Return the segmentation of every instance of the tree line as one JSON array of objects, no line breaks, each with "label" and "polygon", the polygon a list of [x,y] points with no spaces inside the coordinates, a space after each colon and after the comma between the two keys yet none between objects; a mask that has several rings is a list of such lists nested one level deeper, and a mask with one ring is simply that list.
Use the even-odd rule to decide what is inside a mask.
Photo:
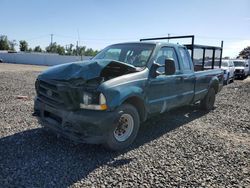
[{"label": "tree line", "polygon": [[[93,48],[87,48],[84,46],[75,46],[75,48],[73,44],[68,45],[65,47],[61,45],[60,45],[55,42],[46,47],[44,51],[39,45],[34,47],[33,49],[29,47],[28,42],[24,40],[20,40],[19,43],[19,50],[25,52],[39,52],[56,53],[60,55],[75,55],[82,56],[80,55],[89,56],[94,56],[99,52],[96,50],[91,49]],[[8,40],[8,37],[5,35],[0,35],[0,50],[16,51],[14,47],[18,45],[16,40]],[[250,45],[239,52],[238,58],[240,58],[240,57],[245,59],[250,58]]]},{"label": "tree line", "polygon": [[89,56],[94,56],[99,52],[96,50],[91,49],[93,48],[87,48],[84,46],[74,46],[73,44],[67,45],[65,47],[56,43],[57,42],[52,43],[43,50],[39,45],[34,47],[33,49],[29,47],[28,42],[24,40],[20,40],[18,45],[17,40],[8,40],[8,37],[5,35],[0,35],[0,50],[15,51],[16,51],[15,46],[19,45],[19,50],[23,52],[39,52],[56,53],[60,55],[75,55],[82,56],[80,55]]}]

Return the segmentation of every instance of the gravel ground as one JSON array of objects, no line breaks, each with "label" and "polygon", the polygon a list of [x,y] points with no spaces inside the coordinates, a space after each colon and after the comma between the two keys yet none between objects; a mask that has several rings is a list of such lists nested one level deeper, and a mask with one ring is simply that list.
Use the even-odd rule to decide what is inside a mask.
[{"label": "gravel ground", "polygon": [[[0,75],[0,187],[132,187],[250,187],[250,86],[250,79],[233,83],[223,88],[222,92],[218,95],[214,110],[208,113],[200,112],[197,106],[185,107],[153,118],[141,125],[137,140],[128,150],[121,152],[109,152],[99,145],[74,144],[66,139],[58,138],[51,133],[45,131],[39,125],[36,119],[31,116],[33,110],[34,82],[38,72],[33,71],[5,72],[1,70]],[[17,99],[16,95],[28,95],[28,99]]]},{"label": "gravel ground", "polygon": [[0,63],[0,73],[2,72],[6,72],[6,71],[10,72],[23,71],[42,71],[48,68],[48,66],[42,66],[34,65],[18,64],[2,63]]}]

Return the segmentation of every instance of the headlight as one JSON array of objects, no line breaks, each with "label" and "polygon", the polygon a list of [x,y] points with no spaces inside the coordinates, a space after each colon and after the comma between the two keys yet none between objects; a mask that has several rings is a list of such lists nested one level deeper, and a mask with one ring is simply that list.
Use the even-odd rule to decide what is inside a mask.
[{"label": "headlight", "polygon": [[106,100],[105,96],[101,93],[99,97],[99,101],[100,105],[102,105],[106,104]]},{"label": "headlight", "polygon": [[107,108],[106,102],[106,98],[101,92],[99,96],[96,96],[90,93],[84,92],[83,95],[82,99],[82,103],[80,103],[80,108],[84,109],[99,110],[106,110]]},{"label": "headlight", "polygon": [[84,92],[83,95],[82,99],[83,103],[89,105],[87,104],[91,104],[93,100],[93,95],[90,93]]}]

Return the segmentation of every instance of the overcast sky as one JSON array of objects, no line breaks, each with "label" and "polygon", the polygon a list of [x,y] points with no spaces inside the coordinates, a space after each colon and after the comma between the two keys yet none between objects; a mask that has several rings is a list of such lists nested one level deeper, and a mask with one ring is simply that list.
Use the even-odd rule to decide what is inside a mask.
[{"label": "overcast sky", "polygon": [[193,34],[196,36],[195,43],[207,45],[220,45],[220,41],[224,39],[224,51],[223,56],[229,56],[233,57],[237,56],[240,50],[247,46],[250,46],[250,0],[208,0],[204,1],[198,0],[71,0],[0,0],[1,15],[0,28],[0,35],[7,35],[10,40],[26,40],[32,48],[39,45],[43,48],[49,45],[51,38],[50,34],[53,34],[53,41],[64,46],[71,43],[75,44],[78,39],[82,45],[96,49],[101,49],[110,44],[127,41],[137,41],[141,38],[148,37],[160,37],[169,35],[186,35]]}]

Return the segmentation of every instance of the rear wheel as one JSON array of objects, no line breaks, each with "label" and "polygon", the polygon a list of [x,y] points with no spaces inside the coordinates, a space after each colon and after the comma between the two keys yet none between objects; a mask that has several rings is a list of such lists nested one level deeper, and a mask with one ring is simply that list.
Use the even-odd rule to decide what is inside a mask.
[{"label": "rear wheel", "polygon": [[137,135],[139,128],[140,122],[139,115],[137,109],[133,106],[129,104],[123,104],[118,111],[121,112],[118,120],[115,124],[114,129],[111,130],[108,134],[107,139],[105,144],[104,144],[106,148],[113,150],[121,150],[126,148],[133,142]]},{"label": "rear wheel", "polygon": [[214,88],[211,88],[209,89],[207,94],[203,100],[201,100],[201,104],[200,104],[202,109],[205,110],[207,110],[208,111],[213,109],[214,108],[215,98],[215,93],[216,95],[215,90]]},{"label": "rear wheel", "polygon": [[226,83],[225,81],[225,85],[228,85],[230,82],[230,76],[228,72]]}]

